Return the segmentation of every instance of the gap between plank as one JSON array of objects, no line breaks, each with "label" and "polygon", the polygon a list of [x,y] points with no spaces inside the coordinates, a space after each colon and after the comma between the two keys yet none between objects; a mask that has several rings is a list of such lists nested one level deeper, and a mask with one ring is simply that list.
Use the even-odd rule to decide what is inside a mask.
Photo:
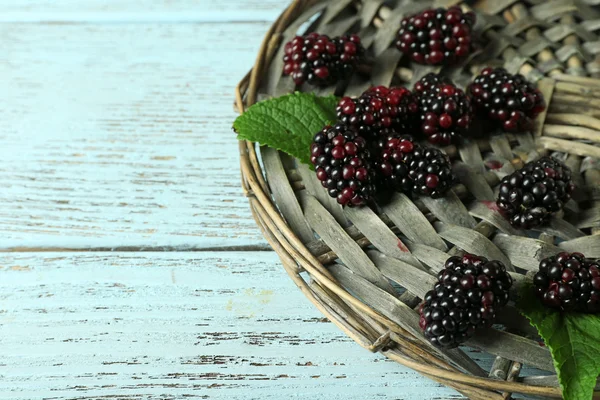
[{"label": "gap between plank", "polygon": [[58,247],[15,247],[0,249],[0,253],[54,252],[230,252],[259,251],[261,252],[272,251],[272,248],[267,244],[260,244],[256,245],[222,246],[205,247],[183,246],[129,246],[107,247],[80,248]]}]

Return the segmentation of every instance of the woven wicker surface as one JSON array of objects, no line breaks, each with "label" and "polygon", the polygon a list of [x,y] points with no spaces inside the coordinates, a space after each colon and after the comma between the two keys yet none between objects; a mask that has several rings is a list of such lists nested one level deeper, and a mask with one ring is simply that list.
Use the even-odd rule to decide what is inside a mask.
[{"label": "woven wicker surface", "polygon": [[[530,338],[536,333],[514,307],[507,306],[497,318],[504,328],[479,331],[466,345],[497,356],[491,371],[484,371],[464,351],[434,349],[421,334],[415,309],[447,257],[465,251],[503,261],[515,279],[515,291],[528,272],[537,269],[540,259],[560,251],[580,251],[591,257],[600,257],[600,100],[595,99],[600,93],[600,67],[600,41],[595,31],[600,29],[600,10],[592,3],[572,0],[542,1],[487,0],[470,3],[478,18],[476,33],[484,46],[462,65],[440,71],[464,85],[485,66],[499,64],[538,83],[549,105],[532,134],[509,135],[499,131],[458,147],[443,148],[450,156],[460,183],[443,199],[420,198],[413,201],[400,193],[382,208],[343,209],[325,192],[311,170],[276,150],[257,147],[251,142],[240,142],[242,183],[254,216],[266,239],[280,256],[283,266],[308,299],[327,317],[364,348],[380,353],[474,399],[501,399],[513,393],[560,397],[556,375],[518,377],[523,364],[554,373],[550,352]],[[349,31],[358,33],[375,60],[368,80],[357,73],[349,82],[323,90],[306,85],[298,89],[322,94],[357,95],[372,85],[410,85],[428,72],[441,69],[410,64],[391,44],[401,17],[431,6],[449,6],[457,1],[418,1],[348,0],[328,1],[301,0],[293,2],[268,31],[253,68],[237,87],[236,106],[240,112],[261,98],[289,93],[295,89],[291,79],[282,77],[282,43],[307,30],[336,36]],[[534,235],[513,228],[496,211],[494,190],[503,176],[551,151],[559,151],[572,171],[578,189],[562,213]]]}]

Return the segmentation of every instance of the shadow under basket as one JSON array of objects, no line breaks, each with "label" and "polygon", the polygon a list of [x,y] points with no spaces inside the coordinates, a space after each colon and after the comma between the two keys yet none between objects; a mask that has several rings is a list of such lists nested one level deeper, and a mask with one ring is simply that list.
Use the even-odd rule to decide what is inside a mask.
[{"label": "shadow under basket", "polygon": [[[254,218],[293,281],[321,312],[360,345],[411,368],[474,399],[500,399],[519,394],[561,398],[549,349],[540,345],[536,332],[511,303],[499,313],[495,328],[480,331],[460,349],[442,350],[431,346],[419,328],[418,305],[447,258],[465,251],[505,262],[515,281],[512,298],[531,270],[537,270],[540,260],[561,251],[579,251],[590,257],[600,257],[600,84],[599,39],[595,30],[600,28],[600,9],[583,1],[565,0],[524,2],[495,0],[461,3],[453,1],[426,1],[341,0],[335,1],[294,1],[268,31],[253,68],[237,87],[236,106],[240,112],[260,99],[300,90],[318,93],[355,96],[374,85],[409,86],[429,71],[442,72],[463,87],[485,66],[503,66],[512,73],[521,73],[543,90],[548,107],[538,118],[533,133],[515,134],[495,132],[457,147],[445,147],[459,182],[443,199],[411,198],[397,193],[388,204],[372,208],[342,208],[323,190],[314,173],[285,154],[247,142],[240,142],[242,181]],[[561,159],[571,168],[577,189],[563,211],[540,230],[524,232],[513,228],[495,209],[495,191],[502,177],[549,152]],[[476,11],[478,21],[474,32],[486,45],[459,66],[443,69],[411,64],[392,44],[401,18],[428,7],[456,5]],[[348,81],[326,89],[304,86],[296,88],[288,77],[281,77],[283,44],[297,34],[314,31],[332,36],[350,32],[359,33],[374,62],[368,76],[357,74]],[[469,348],[495,356],[491,370],[485,370],[469,356]],[[523,367],[538,369],[538,375],[519,376]]]}]

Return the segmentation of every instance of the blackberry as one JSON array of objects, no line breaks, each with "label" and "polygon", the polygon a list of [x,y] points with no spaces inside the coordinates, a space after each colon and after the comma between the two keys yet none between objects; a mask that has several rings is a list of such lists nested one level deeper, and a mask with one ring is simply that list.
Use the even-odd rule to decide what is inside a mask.
[{"label": "blackberry", "polygon": [[571,177],[571,172],[569,168],[555,159],[546,156],[536,161],[527,163],[522,169],[504,177],[500,184],[497,204],[501,213],[517,228],[530,229],[541,225],[549,219],[550,215],[561,210],[565,202],[569,200],[574,187]]},{"label": "blackberry", "polygon": [[468,92],[471,97],[473,105],[479,114],[487,117],[505,130],[511,132],[527,131],[532,129],[532,120],[546,108],[543,96],[540,91],[520,74],[514,75],[510,74],[503,68],[485,68],[468,88]]},{"label": "blackberry", "polygon": [[[418,94],[420,115],[421,129],[431,143],[441,145],[448,145],[457,141],[468,131],[472,117],[472,108],[469,99],[462,90],[457,87],[443,78],[434,76],[428,74],[419,81],[415,86],[415,90]],[[437,81],[441,82],[436,84]]]},{"label": "blackberry", "polygon": [[317,177],[328,191],[329,195],[337,199],[338,203],[344,206],[358,206],[365,205],[375,193],[375,173],[370,154],[365,139],[359,135],[357,128],[341,123],[332,126],[328,125],[315,135],[311,147],[311,161],[315,167]]},{"label": "blackberry", "polygon": [[464,58],[472,51],[472,29],[476,19],[475,14],[471,12],[463,13],[459,7],[451,7],[447,9],[441,8],[426,10],[416,15],[403,19],[396,37],[396,47],[404,53],[410,56],[413,61],[420,64],[441,65],[453,64]]},{"label": "blackberry", "polygon": [[358,127],[360,134],[367,138],[375,138],[383,128],[392,128],[398,130],[409,130],[413,128],[417,119],[418,106],[416,99],[409,90],[403,87],[396,87],[388,88],[384,86],[377,86],[366,91],[358,98],[342,97],[336,109],[338,119],[343,122]]},{"label": "blackberry", "polygon": [[392,134],[384,139],[380,139],[378,146],[378,154],[377,165],[378,171],[383,180],[383,184],[395,190],[409,194],[414,193],[435,198],[441,197],[451,187],[455,180],[448,157],[440,150],[434,148],[424,147],[415,142],[411,136],[405,135]]},{"label": "blackberry", "polygon": [[311,33],[305,36],[297,36],[284,46],[284,63],[283,74],[291,76],[297,86],[305,82],[319,86],[328,86],[348,77],[362,59],[364,55],[364,50],[358,35],[350,35],[332,38],[316,33]]},{"label": "blackberry", "polygon": [[586,259],[583,254],[563,252],[544,259],[539,263],[539,270],[535,275],[533,280],[536,293],[545,306],[564,311],[577,311],[591,313],[600,313],[600,260]]},{"label": "blackberry", "polygon": [[512,278],[506,271],[505,266],[499,261],[489,261],[485,258],[466,253],[463,257],[452,256],[446,261],[444,269],[438,273],[438,280],[433,289],[426,294],[420,310],[420,326],[426,336],[432,344],[446,348],[451,348],[455,347],[471,338],[478,327],[490,327],[494,322],[497,310],[506,305],[509,299],[509,290],[512,285]]}]

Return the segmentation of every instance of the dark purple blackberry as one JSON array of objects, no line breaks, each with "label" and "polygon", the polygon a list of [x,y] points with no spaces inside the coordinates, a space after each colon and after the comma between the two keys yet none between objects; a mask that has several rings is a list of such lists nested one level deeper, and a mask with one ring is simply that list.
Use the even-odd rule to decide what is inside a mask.
[{"label": "dark purple blackberry", "polygon": [[[434,76],[428,74],[415,84],[415,90],[418,94],[421,129],[431,143],[441,145],[448,145],[457,141],[468,131],[472,117],[472,108],[469,99],[462,90],[457,87],[443,78]],[[435,84],[436,80],[444,83]]]},{"label": "dark purple blackberry", "polygon": [[403,19],[396,38],[396,47],[404,53],[410,56],[413,61],[420,64],[441,65],[450,65],[464,58],[472,51],[472,29],[477,17],[473,12],[463,13],[459,7],[451,7],[447,9],[442,8],[426,10],[416,15]]},{"label": "dark purple blackberry", "polygon": [[377,86],[366,91],[358,98],[342,97],[336,109],[338,119],[344,123],[359,127],[360,134],[367,138],[376,138],[381,130],[387,128],[392,128],[399,131],[413,129],[418,117],[418,107],[416,99],[409,90],[403,87],[388,88],[384,86]]},{"label": "dark purple blackberry", "polygon": [[570,253],[564,252],[544,259],[540,262],[539,270],[535,275],[533,280],[536,293],[545,306],[564,311],[577,311],[589,313],[600,313],[600,260],[586,259],[582,253]]},{"label": "dark purple blackberry", "polygon": [[509,290],[512,285],[512,278],[506,271],[505,265],[498,261],[489,261],[485,258],[466,253],[463,257],[452,256],[446,261],[444,269],[438,273],[438,280],[433,289],[426,294],[420,310],[420,326],[424,333],[431,343],[439,347],[450,348],[456,347],[471,338],[478,327],[490,327],[494,322],[497,310],[506,305],[509,299]]},{"label": "dark purple blackberry", "polygon": [[442,197],[452,186],[455,182],[455,177],[452,172],[450,160],[447,155],[438,149],[429,147],[419,147],[413,151],[412,157],[409,157],[407,161],[410,170],[409,175],[413,182],[413,192],[421,195],[425,195],[434,198]]},{"label": "dark purple blackberry", "polygon": [[359,135],[356,128],[338,122],[335,126],[326,126],[315,135],[311,147],[311,161],[315,167],[317,177],[328,191],[329,195],[337,199],[338,203],[344,206],[358,206],[365,205],[375,193],[375,173],[370,154],[365,139]]},{"label": "dark purple blackberry", "polygon": [[474,108],[481,116],[486,116],[506,131],[513,132],[527,131],[532,129],[532,120],[546,108],[543,96],[540,91],[520,74],[514,75],[509,74],[504,68],[485,68],[469,87],[468,92],[471,97]]},{"label": "dark purple blackberry", "polygon": [[348,35],[331,39],[327,36],[316,33],[311,33],[305,36],[297,36],[285,45],[284,52],[284,66],[283,71],[284,75],[290,75],[296,84],[300,85],[305,82],[319,86],[328,86],[349,77],[364,56],[364,49],[361,44],[360,38],[356,35]]},{"label": "dark purple blackberry", "polygon": [[413,193],[437,198],[443,196],[452,186],[455,180],[448,157],[441,150],[422,146],[417,143],[408,135],[399,135],[394,133],[379,140],[376,163],[383,185],[395,190],[409,194]]},{"label": "dark purple blackberry", "polygon": [[574,187],[571,177],[571,170],[560,162],[550,157],[544,157],[539,160],[527,163],[522,169],[504,177],[500,184],[497,204],[500,211],[516,228],[529,229],[542,225],[549,219],[550,215],[561,210],[565,202],[569,200]]}]

